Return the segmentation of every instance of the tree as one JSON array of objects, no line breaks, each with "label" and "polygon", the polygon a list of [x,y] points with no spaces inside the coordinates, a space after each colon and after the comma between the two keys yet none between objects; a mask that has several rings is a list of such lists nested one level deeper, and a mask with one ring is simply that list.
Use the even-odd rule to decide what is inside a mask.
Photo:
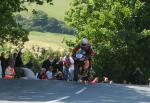
[{"label": "tree", "polygon": [[5,43],[11,43],[16,45],[21,44],[28,40],[28,34],[29,34],[27,30],[23,29],[22,26],[17,23],[16,22],[14,18],[14,13],[19,12],[26,10],[27,10],[27,9],[24,4],[27,3],[35,3],[41,5],[45,2],[50,3],[52,6],[52,0],[0,0],[1,4],[0,2],[0,16],[1,14],[0,18],[1,22],[0,23],[0,45],[3,45]]},{"label": "tree", "polygon": [[37,11],[33,14],[32,23],[33,21],[32,25],[35,26],[43,26],[47,25],[48,20],[48,16],[44,11],[38,10],[40,11]]},{"label": "tree", "polygon": [[[139,41],[145,37],[149,37],[150,36],[150,32],[148,31],[150,28],[150,1],[148,0],[73,0],[70,8],[66,15],[65,19],[68,23],[70,25],[76,29],[78,33],[77,37],[78,41],[83,37],[87,37],[91,42],[96,52],[96,56],[94,59],[96,68],[101,68],[101,71],[103,75],[108,75],[113,79],[117,81],[121,81],[124,79],[128,79],[131,74],[133,66],[136,64],[136,65],[140,65],[141,67],[145,67],[144,61],[145,56],[142,53],[146,51],[145,50],[141,50],[141,45],[138,45],[138,41]],[[137,53],[137,49],[141,51],[141,53],[138,52]],[[148,53],[146,56],[148,57],[150,56]],[[148,39],[147,42],[141,42],[144,43],[148,43]],[[145,30],[148,33],[144,33]],[[149,68],[145,69],[148,71]],[[122,73],[122,72],[127,72],[123,74]]]}]

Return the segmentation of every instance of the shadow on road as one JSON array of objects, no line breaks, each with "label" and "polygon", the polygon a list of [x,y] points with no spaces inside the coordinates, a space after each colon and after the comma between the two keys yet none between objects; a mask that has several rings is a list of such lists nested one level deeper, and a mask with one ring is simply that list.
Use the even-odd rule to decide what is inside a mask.
[{"label": "shadow on road", "polygon": [[[3,101],[8,101],[12,102],[13,101],[18,103],[23,102],[30,102],[28,103],[35,102],[40,102],[51,103],[52,101],[64,103],[150,103],[150,88],[148,87],[128,86],[116,84],[111,84],[113,85],[108,84],[86,85],[82,84],[78,84],[74,82],[70,82],[68,83],[64,81],[55,81],[27,80],[6,80],[2,79],[4,80],[0,80],[0,102]],[[87,88],[84,91],[77,93],[79,91],[83,89],[83,88]],[[62,97],[67,97],[68,98],[64,98]],[[64,99],[59,99],[62,98]]]}]

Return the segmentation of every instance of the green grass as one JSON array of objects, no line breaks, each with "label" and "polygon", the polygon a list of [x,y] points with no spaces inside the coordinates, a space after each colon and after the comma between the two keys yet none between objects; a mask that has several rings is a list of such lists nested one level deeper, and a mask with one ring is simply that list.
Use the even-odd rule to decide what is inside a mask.
[{"label": "green grass", "polygon": [[64,38],[68,40],[72,40],[75,41],[75,36],[67,35],[63,34],[49,33],[44,33],[38,32],[32,31],[34,32],[30,32],[29,39],[29,41],[25,43],[25,47],[28,48],[32,48],[33,45],[37,45],[41,47],[48,48],[50,47],[51,48],[54,50],[58,50],[62,51],[67,49],[68,48],[64,42],[63,44],[63,40]]},{"label": "green grass", "polygon": [[[54,50],[59,50],[61,51],[67,49],[67,47],[64,42],[63,44],[62,42],[64,38],[71,40],[75,40],[75,37],[73,36],[63,34],[49,33],[45,33],[37,32],[33,31],[35,32],[30,32],[29,39],[29,41],[25,43],[25,47],[27,48],[31,48],[34,45],[38,45],[38,46],[47,48],[49,47],[53,49]],[[53,4],[55,5],[50,5],[45,3],[44,5],[29,4],[25,4],[26,7],[27,5],[28,11],[29,12],[25,11],[21,12],[20,14],[25,17],[31,17],[32,15],[32,11],[33,9],[37,10],[41,10],[47,13],[49,17],[53,17],[58,19],[64,21],[65,12],[69,9],[69,4],[71,0],[53,0]]]},{"label": "green grass", "polygon": [[44,5],[40,5],[32,4],[28,5],[30,4],[25,4],[29,10],[27,11],[29,12],[25,11],[21,12],[20,14],[26,17],[30,17],[32,15],[32,11],[33,9],[37,10],[41,10],[47,13],[49,17],[54,17],[58,19],[63,21],[64,19],[65,13],[69,8],[69,6],[70,0],[53,0],[53,4],[55,5],[50,5],[45,3]]}]

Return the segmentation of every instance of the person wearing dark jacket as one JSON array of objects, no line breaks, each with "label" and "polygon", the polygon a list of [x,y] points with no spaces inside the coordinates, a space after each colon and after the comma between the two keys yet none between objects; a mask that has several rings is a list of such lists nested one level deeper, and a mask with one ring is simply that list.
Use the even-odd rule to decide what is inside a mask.
[{"label": "person wearing dark jacket", "polygon": [[46,70],[47,71],[49,67],[49,66],[53,66],[53,59],[50,55],[47,60],[45,60],[42,64],[42,68],[45,68]]},{"label": "person wearing dark jacket", "polygon": [[6,76],[5,75],[5,67],[6,69],[5,62],[6,60],[4,56],[4,53],[1,53],[0,59],[1,61],[2,73],[2,77]]},{"label": "person wearing dark jacket", "polygon": [[133,74],[134,83],[140,85],[142,84],[143,80],[143,73],[139,67],[136,67],[136,68]]},{"label": "person wearing dark jacket", "polygon": [[58,71],[63,72],[63,57],[60,57],[58,63],[57,61],[57,65]]},{"label": "person wearing dark jacket", "polygon": [[15,64],[14,63],[15,76],[17,78],[23,77],[24,75],[24,71],[20,68],[24,66],[23,64],[22,57],[21,58],[22,54],[20,50],[16,57],[14,62]]},{"label": "person wearing dark jacket", "polygon": [[22,67],[23,65],[23,63],[21,55],[22,55],[21,51],[20,51],[17,56],[16,59],[15,63],[15,67]]}]

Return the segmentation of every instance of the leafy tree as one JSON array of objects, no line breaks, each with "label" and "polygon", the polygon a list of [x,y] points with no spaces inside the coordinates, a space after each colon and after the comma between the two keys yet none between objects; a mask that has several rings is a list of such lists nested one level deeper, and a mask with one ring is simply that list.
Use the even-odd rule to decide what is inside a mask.
[{"label": "leafy tree", "polygon": [[47,25],[48,20],[48,16],[45,12],[38,10],[40,11],[37,11],[33,14],[32,23],[33,26],[43,26]]},{"label": "leafy tree", "polygon": [[16,14],[14,18],[16,22],[17,23],[22,26],[25,30],[30,30],[32,25],[32,20],[30,19],[28,19],[19,14],[17,14],[17,16]]},{"label": "leafy tree", "polygon": [[[150,28],[150,1],[148,0],[73,0],[70,8],[66,15],[65,19],[68,23],[70,25],[76,29],[78,33],[77,38],[77,42],[78,41],[83,37],[87,37],[91,42],[92,43],[96,53],[96,55],[94,59],[95,63],[95,67],[100,69],[101,67],[101,71],[102,75],[106,75],[119,82],[120,82],[124,79],[128,79],[129,81],[129,77],[131,77],[134,66],[135,65],[139,65],[143,68],[147,67],[144,63],[144,62],[148,61],[143,58],[150,56],[150,54],[149,54],[145,52],[148,48],[148,46],[145,47],[147,48],[143,48],[142,45],[148,45],[145,43],[150,43],[149,39],[145,39],[150,36],[150,32],[148,31]],[[141,44],[139,46],[139,41],[140,41],[143,40]],[[145,71],[150,71],[148,67]],[[147,79],[149,75],[146,75],[145,79]],[[122,75],[122,72],[126,72],[124,73]],[[139,51],[141,52],[136,52]]]},{"label": "leafy tree", "polygon": [[28,40],[28,31],[26,31],[26,30],[22,28],[22,26],[17,23],[16,22],[14,18],[14,13],[24,11],[22,10],[27,10],[27,9],[24,4],[25,3],[35,3],[41,5],[45,2],[52,4],[52,0],[0,0],[1,4],[0,2],[0,16],[1,14],[0,18],[1,22],[0,23],[0,45],[3,45],[5,43],[12,43],[16,45],[19,44],[21,44]]},{"label": "leafy tree", "polygon": [[75,34],[75,30],[69,26],[68,25],[67,26],[65,22],[58,20],[57,19],[52,17],[48,17],[47,13],[44,12],[44,11],[38,10],[40,11],[34,11],[34,15],[33,13],[32,17],[27,18],[23,17],[19,14],[15,16],[15,19],[18,24],[23,26],[24,29],[31,31],[49,32],[57,33],[66,34],[71,34],[71,35]]}]

